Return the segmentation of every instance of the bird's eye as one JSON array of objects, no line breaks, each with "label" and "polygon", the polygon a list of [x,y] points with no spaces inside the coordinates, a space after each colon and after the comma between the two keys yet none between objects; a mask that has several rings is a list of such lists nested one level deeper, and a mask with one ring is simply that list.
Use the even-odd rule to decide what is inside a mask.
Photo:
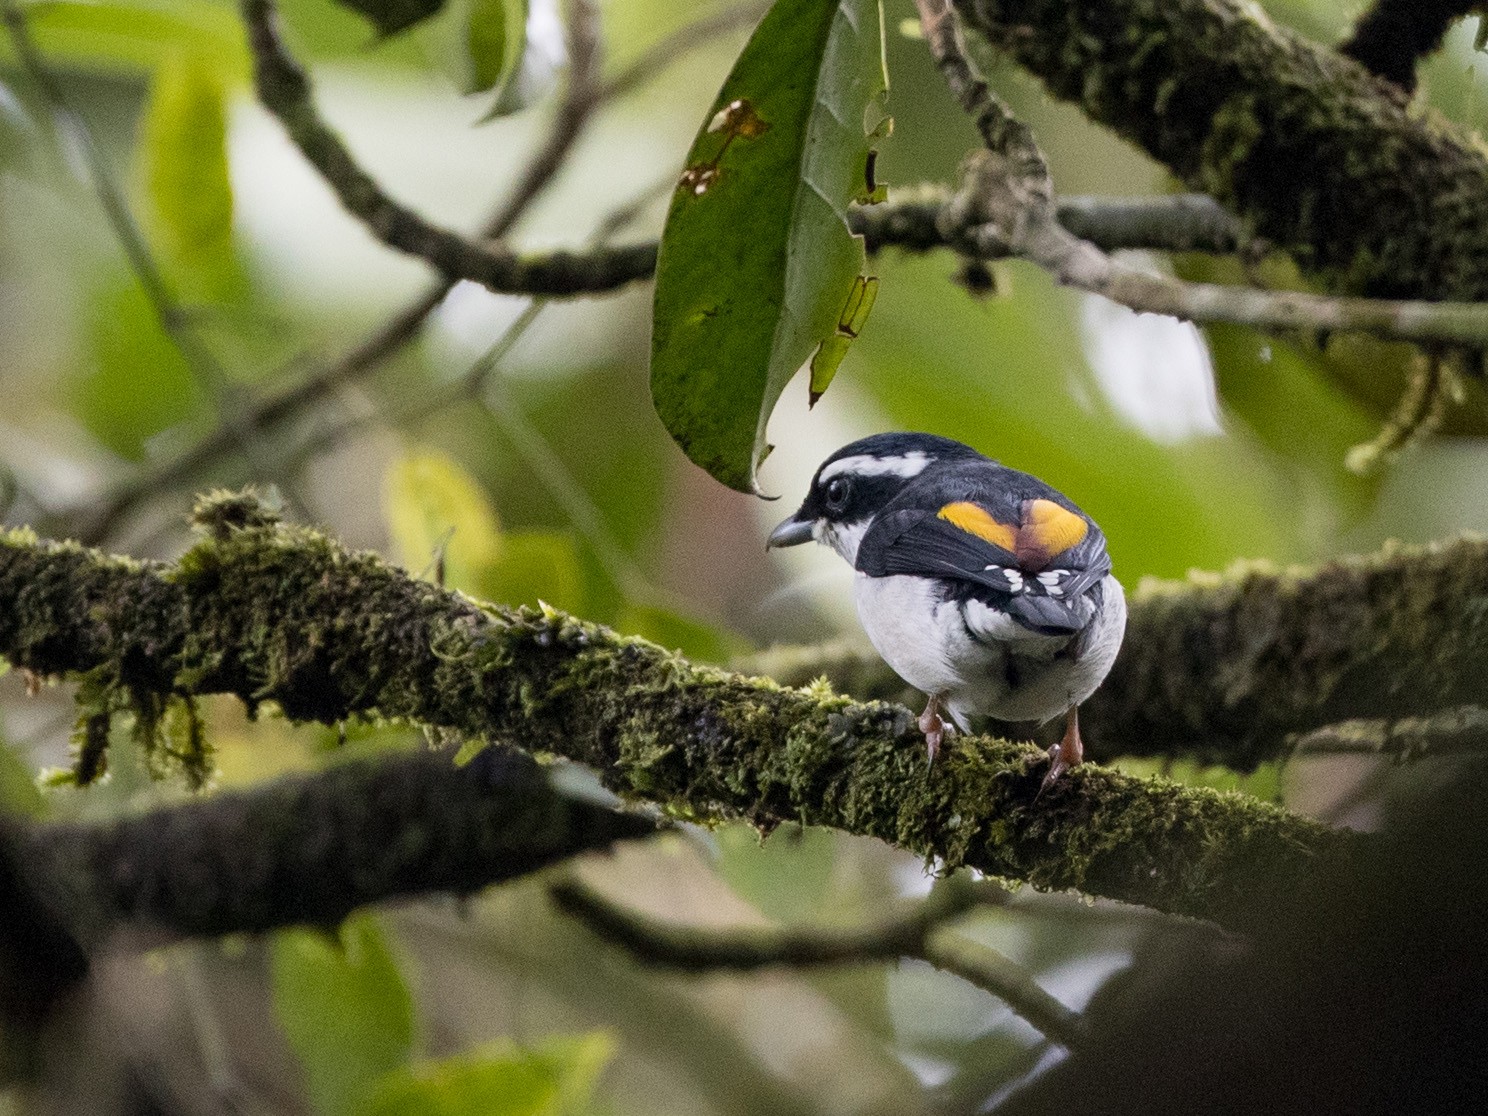
[{"label": "bird's eye", "polygon": [[828,508],[834,511],[841,511],[846,507],[850,493],[850,483],[846,477],[838,477],[832,479],[828,484],[825,491],[825,498]]}]

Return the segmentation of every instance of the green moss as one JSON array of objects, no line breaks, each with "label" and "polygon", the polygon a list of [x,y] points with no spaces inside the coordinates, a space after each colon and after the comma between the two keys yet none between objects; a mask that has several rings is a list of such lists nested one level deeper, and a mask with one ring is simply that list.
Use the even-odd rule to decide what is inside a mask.
[{"label": "green moss", "polygon": [[[619,794],[648,799],[679,818],[743,817],[764,830],[789,820],[828,825],[890,841],[929,858],[1051,887],[1078,886],[1099,894],[1242,923],[1261,898],[1283,894],[1314,855],[1350,839],[1259,804],[1089,768],[1077,770],[1036,801],[1046,760],[1032,747],[988,738],[958,736],[931,770],[912,713],[897,704],[850,701],[818,685],[803,690],[692,664],[658,647],[551,610],[500,611],[412,579],[372,555],[346,552],[315,532],[283,526],[219,498],[234,514],[211,520],[204,535],[174,568],[126,567],[81,551],[35,545],[0,548],[0,650],[56,672],[89,672],[95,689],[84,698],[96,752],[101,717],[129,708],[146,740],[170,739],[171,700],[224,691],[251,703],[271,702],[290,718],[336,724],[363,713],[402,719],[466,739],[497,740],[587,763]],[[185,743],[168,744],[161,753],[176,763],[204,762],[187,713]],[[1216,590],[1228,608],[1251,598],[1258,580]],[[19,604],[25,622],[6,627],[7,604]],[[101,608],[105,623],[77,620]]]},{"label": "green moss", "polygon": [[1488,206],[1488,160],[1473,140],[1432,112],[1412,112],[1406,99],[1349,59],[1270,23],[1259,6],[1239,0],[954,0],[965,22],[1042,79],[1054,95],[1077,102],[1089,117],[1114,129],[1170,168],[1190,188],[1207,191],[1234,210],[1255,233],[1282,247],[1340,289],[1387,297],[1472,300],[1488,297],[1488,231],[1479,216]]}]

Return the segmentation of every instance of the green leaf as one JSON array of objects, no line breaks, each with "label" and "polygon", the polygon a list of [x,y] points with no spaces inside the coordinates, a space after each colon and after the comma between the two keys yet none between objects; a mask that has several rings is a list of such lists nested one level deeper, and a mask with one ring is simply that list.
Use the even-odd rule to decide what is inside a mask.
[{"label": "green leaf", "polygon": [[690,658],[723,664],[750,648],[745,641],[726,631],[665,608],[641,604],[629,604],[622,608],[613,625],[621,632],[642,637],[671,650],[679,651]]},{"label": "green leaf", "polygon": [[321,1116],[342,1116],[359,1110],[379,1078],[407,1064],[414,1043],[413,1003],[377,921],[369,915],[354,915],[344,922],[336,939],[322,932],[303,929],[282,930],[274,936],[271,952],[272,999],[281,1028],[305,1071],[310,1098]]},{"label": "green leaf", "polygon": [[337,0],[341,5],[358,13],[366,18],[375,26],[382,37],[390,36],[413,26],[439,12],[444,5],[444,0]]},{"label": "green leaf", "polygon": [[492,90],[504,84],[516,70],[521,60],[526,42],[527,0],[457,0],[452,10],[458,32],[458,82],[463,92],[470,94]]},{"label": "green leaf", "polygon": [[437,451],[414,451],[391,463],[384,484],[384,510],[399,560],[410,571],[437,579],[442,568],[444,585],[480,596],[487,587],[489,575],[500,554],[502,545],[498,519],[479,483],[453,459]]},{"label": "green leaf", "polygon": [[499,555],[486,571],[481,581],[479,594],[484,600],[507,605],[536,605],[540,600],[566,611],[580,613],[584,611],[585,595],[584,576],[574,540],[567,534],[535,531],[507,533],[501,537]]},{"label": "green leaf", "polygon": [[154,310],[138,285],[132,279],[117,287],[97,292],[88,302],[91,362],[69,383],[72,407],[93,435],[107,448],[130,460],[143,460],[146,440],[194,416],[202,400],[200,390],[178,349],[163,332]]},{"label": "green leaf", "polygon": [[[240,23],[231,7],[207,0],[35,0],[25,5],[30,25],[44,54],[82,66],[108,70],[152,68],[183,52],[213,60],[224,79],[244,80],[249,74],[247,51]],[[8,40],[0,39],[0,59],[10,60],[12,54]]]},{"label": "green leaf", "polygon": [[817,346],[832,337],[864,265],[863,245],[846,227],[846,207],[867,189],[866,112],[886,92],[880,0],[777,0],[746,46],[688,154],[688,165],[671,204],[660,250],[654,305],[651,381],[654,404],[664,424],[690,458],[729,487],[757,493],[756,470],[768,450],[764,438],[767,420],[784,387]]},{"label": "green leaf", "polygon": [[597,1079],[614,1054],[615,1042],[607,1032],[595,1032],[583,1035],[553,1038],[527,1050],[501,1039],[466,1054],[397,1070],[383,1078],[366,1104],[359,1111],[359,1116],[503,1116],[574,1116],[591,1110],[592,1096]]},{"label": "green leaf", "polygon": [[146,226],[157,254],[170,276],[185,279],[194,294],[222,298],[235,274],[232,232],[233,206],[226,141],[225,86],[211,63],[200,56],[176,56],[155,72],[149,103],[143,118],[137,168],[146,195]]},{"label": "green leaf", "polygon": [[[45,813],[46,803],[36,784],[36,776],[7,742],[0,737],[0,815],[20,815],[28,817],[39,817]],[[4,673],[4,662],[0,659],[0,674]]]}]

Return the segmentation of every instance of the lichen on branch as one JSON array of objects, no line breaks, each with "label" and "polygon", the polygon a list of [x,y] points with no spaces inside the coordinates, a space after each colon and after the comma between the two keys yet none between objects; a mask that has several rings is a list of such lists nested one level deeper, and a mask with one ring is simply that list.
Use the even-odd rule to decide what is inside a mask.
[{"label": "lichen on branch", "polygon": [[135,690],[180,694],[231,693],[250,703],[274,702],[289,718],[332,723],[363,712],[403,718],[468,738],[505,742],[589,764],[615,791],[693,818],[744,817],[764,828],[793,820],[878,837],[950,867],[964,865],[1045,888],[1070,888],[1242,927],[1282,903],[1319,856],[1351,856],[1367,841],[1249,799],[1084,766],[1036,799],[1046,760],[1036,748],[1003,740],[965,736],[930,770],[924,765],[922,740],[904,707],[851,701],[817,685],[800,690],[697,665],[649,644],[551,610],[501,611],[413,579],[372,555],[348,552],[315,532],[224,517],[220,499],[202,506],[203,538],[174,565],[142,565],[15,533],[0,536],[0,651],[15,664],[45,675],[78,674],[112,664]]},{"label": "lichen on branch", "polygon": [[1488,161],[1479,145],[1434,113],[1410,111],[1404,94],[1375,79],[1362,65],[1270,22],[1257,4],[1234,0],[954,0],[967,26],[1042,79],[1053,95],[1076,102],[1090,118],[1117,131],[1169,167],[1190,188],[1208,193],[1240,215],[1251,232],[1273,242],[1342,289],[1388,298],[1481,300],[1488,297],[1488,227],[1480,217],[1488,206]]}]

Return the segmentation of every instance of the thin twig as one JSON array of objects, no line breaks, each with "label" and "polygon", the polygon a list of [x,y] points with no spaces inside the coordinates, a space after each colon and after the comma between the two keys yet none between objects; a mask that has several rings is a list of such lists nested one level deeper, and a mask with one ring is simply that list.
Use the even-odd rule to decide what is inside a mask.
[{"label": "thin twig", "polygon": [[981,904],[978,885],[960,875],[942,882],[908,914],[859,929],[793,928],[711,930],[670,925],[615,905],[598,892],[571,878],[549,888],[554,903],[605,941],[621,948],[643,963],[684,972],[750,972],[771,968],[802,968],[893,961],[905,956],[920,959],[995,995],[1047,1037],[1073,1050],[1081,1041],[1080,1017],[1039,987],[1027,971],[997,951],[945,931],[946,927]]},{"label": "thin twig", "polygon": [[310,78],[280,39],[274,0],[242,0],[242,13],[255,63],[256,86],[261,103],[281,121],[291,139],[336,193],[343,206],[386,245],[430,263],[443,277],[472,280],[497,293],[568,295],[607,292],[648,275],[654,264],[654,245],[613,247],[582,254],[561,251],[537,256],[520,255],[500,241],[478,242],[431,222],[390,197],[356,161],[339,136],[320,117],[314,105]]},{"label": "thin twig", "polygon": [[[506,236],[555,179],[595,115],[604,106],[635,88],[631,83],[617,89],[615,80],[602,87],[598,83],[600,59],[597,9],[590,0],[577,0],[570,11],[567,36],[568,76],[562,98],[545,140],[518,175],[515,186],[487,220],[479,235],[485,241]],[[442,278],[406,305],[352,350],[295,386],[252,407],[247,417],[258,430],[284,422],[336,391],[370,373],[417,336],[430,314],[440,305],[456,281]],[[231,449],[231,440],[219,429],[176,457],[121,485],[71,533],[91,543],[107,537],[117,523],[151,495],[197,474]],[[703,40],[689,24],[661,43],[667,61],[672,63]],[[625,72],[638,79],[642,74],[633,66]],[[706,17],[697,23],[712,22],[715,17]]]},{"label": "thin twig", "polygon": [[927,40],[952,92],[977,125],[989,147],[967,158],[960,195],[940,213],[940,228],[948,243],[977,258],[1019,257],[1041,266],[1062,283],[1096,293],[1139,312],[1158,313],[1196,322],[1227,322],[1271,330],[1358,331],[1401,340],[1446,342],[1480,348],[1488,344],[1488,303],[1436,303],[1353,298],[1187,282],[1142,271],[1119,261],[1066,229],[1058,219],[1047,164],[1027,128],[1019,123],[973,71],[958,40],[949,0],[917,0]]}]

